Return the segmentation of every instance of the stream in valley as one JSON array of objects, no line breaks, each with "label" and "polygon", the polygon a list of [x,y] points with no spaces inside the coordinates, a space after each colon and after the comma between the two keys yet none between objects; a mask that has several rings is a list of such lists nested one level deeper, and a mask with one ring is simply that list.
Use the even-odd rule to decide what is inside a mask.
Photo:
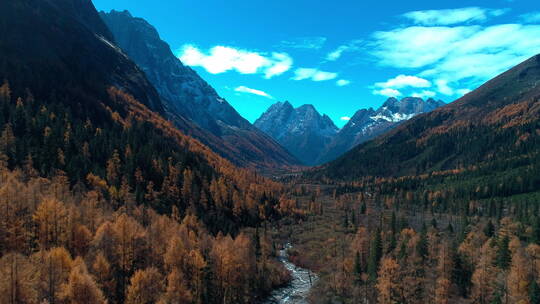
[{"label": "stream in valley", "polygon": [[316,281],[318,277],[306,269],[295,266],[294,264],[290,262],[286,251],[292,247],[288,243],[279,253],[279,259],[283,264],[291,273],[291,282],[286,286],[273,291],[269,298],[262,302],[262,304],[307,304],[307,297],[312,286]]}]

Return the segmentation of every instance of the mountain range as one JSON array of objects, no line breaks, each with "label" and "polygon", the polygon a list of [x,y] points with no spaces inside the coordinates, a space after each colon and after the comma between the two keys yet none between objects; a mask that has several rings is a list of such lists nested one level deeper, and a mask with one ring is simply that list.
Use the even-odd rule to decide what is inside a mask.
[{"label": "mountain range", "polygon": [[[176,128],[170,115],[170,104],[164,101],[143,70],[121,49],[89,0],[0,0],[0,206],[0,303],[204,303],[213,304],[236,303],[254,303],[289,280],[279,262],[269,263],[261,273],[254,253],[273,241],[253,242],[251,235],[243,232],[245,226],[257,227],[293,212],[288,202],[281,198],[282,186],[248,169],[236,166],[199,141]],[[217,262],[226,260],[235,261],[227,264],[242,277],[237,284],[228,278],[230,271],[223,271]],[[193,270],[193,278],[185,276],[174,268],[183,264]],[[217,282],[230,280],[227,287],[220,287]],[[145,283],[139,288],[140,277]]]},{"label": "mountain range", "polygon": [[295,109],[287,102],[275,104],[252,125],[245,119],[203,79],[192,69],[184,65],[172,52],[168,44],[161,39],[156,29],[144,19],[134,17],[127,11],[113,11],[107,13],[101,11],[99,15],[106,25],[100,29],[141,69],[161,99],[164,115],[176,125],[182,132],[199,140],[213,150],[240,166],[256,168],[284,168],[301,164],[308,165],[315,165],[327,162],[336,158],[355,146],[381,134],[418,114],[430,111],[444,103],[430,99],[424,101],[419,98],[389,99],[379,110],[367,109],[358,111],[341,131],[337,128],[328,116],[319,114],[312,105],[305,105]]},{"label": "mountain range", "polygon": [[[498,176],[511,176],[511,171],[520,168],[528,172],[538,166],[538,155],[540,151],[540,55],[537,55],[489,81],[474,91],[447,105],[425,114],[415,117],[382,136],[356,147],[341,157],[317,170],[315,174],[331,178],[350,179],[366,176],[393,176],[416,175],[448,170],[459,170],[480,171],[490,176],[497,176],[494,172],[501,171]],[[531,185],[533,189],[537,186]]]},{"label": "mountain range", "polygon": [[[103,199],[109,211],[123,207],[146,206],[159,213],[185,215],[189,212],[205,222],[210,230],[233,233],[244,223],[258,221],[260,203],[270,212],[278,200],[274,195],[275,183],[258,175],[251,170],[238,167],[196,139],[176,128],[169,119],[169,104],[163,101],[143,70],[121,49],[89,0],[65,0],[43,1],[19,0],[0,2],[0,80],[0,170],[20,170],[28,178],[59,178],[58,187],[65,187],[65,193],[79,193],[77,205],[88,190],[95,189],[96,201]],[[269,139],[270,143],[283,150],[278,144]],[[24,217],[31,218],[32,211]],[[231,211],[236,204],[237,211]]]},{"label": "mountain range", "polygon": [[[226,304],[272,303],[291,299],[321,303],[539,303],[538,268],[540,244],[540,55],[534,56],[450,104],[416,98],[388,99],[380,109],[360,109],[341,130],[311,105],[294,108],[288,101],[275,104],[252,126],[194,72],[176,59],[151,25],[126,13],[98,14],[90,0],[13,0],[0,2],[0,303],[185,303]],[[346,149],[351,149],[329,163],[307,170],[276,171],[282,173],[271,181],[250,169],[289,168],[298,162],[291,152],[309,164],[332,158]]]},{"label": "mountain range", "polygon": [[167,117],[183,132],[198,139],[223,156],[240,166],[264,168],[273,167],[283,167],[297,165],[298,161],[270,137],[257,129],[245,119],[223,98],[218,95],[216,91],[193,70],[182,63],[172,52],[168,44],[161,39],[156,29],[142,18],[135,18],[127,11],[119,12],[114,10],[108,13],[103,12],[99,14],[111,31],[117,44],[142,70],[156,89],[162,99]]},{"label": "mountain range", "polygon": [[316,163],[320,153],[320,148],[329,144],[333,137],[337,134],[339,130],[328,116],[319,114],[313,105],[304,105],[295,109],[288,101],[276,103],[269,108],[259,119],[255,121],[254,125],[267,134],[271,136],[298,158],[308,165]]},{"label": "mountain range", "polygon": [[355,146],[378,136],[419,114],[429,112],[445,104],[444,102],[431,99],[424,100],[416,97],[407,97],[402,99],[390,98],[377,110],[371,108],[358,110],[342,129],[338,129],[328,116],[319,114],[312,105],[304,105],[295,109],[289,102],[279,102],[273,105],[253,124],[275,139],[306,165],[318,165],[335,159]]}]

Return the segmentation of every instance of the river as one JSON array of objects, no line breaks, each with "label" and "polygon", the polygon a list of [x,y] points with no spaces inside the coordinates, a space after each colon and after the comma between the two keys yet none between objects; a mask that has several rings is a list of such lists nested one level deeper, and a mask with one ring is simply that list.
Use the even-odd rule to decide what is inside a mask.
[{"label": "river", "polygon": [[287,244],[279,253],[279,259],[283,264],[291,273],[291,281],[287,286],[274,290],[267,300],[263,301],[262,304],[308,304],[307,297],[312,286],[316,282],[317,278],[314,274],[307,270],[296,266],[289,261],[287,253],[287,250],[291,248],[291,244]]}]

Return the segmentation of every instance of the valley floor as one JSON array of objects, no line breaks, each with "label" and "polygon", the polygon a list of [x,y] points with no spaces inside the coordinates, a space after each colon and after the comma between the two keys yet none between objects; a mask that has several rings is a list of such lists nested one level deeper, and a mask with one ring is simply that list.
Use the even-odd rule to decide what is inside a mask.
[{"label": "valley floor", "polygon": [[[391,208],[379,198],[369,198],[369,194],[351,193],[336,195],[334,186],[303,185],[304,193],[297,195],[297,203],[302,209],[314,211],[302,221],[283,220],[277,238],[292,243],[292,248],[288,251],[290,261],[296,265],[313,271],[319,278],[308,295],[308,303],[318,304],[337,303],[538,303],[536,278],[539,247],[530,237],[535,226],[527,228],[524,224],[503,216],[460,217],[454,215],[430,212],[410,207],[402,210]],[[500,212],[511,214],[513,210],[508,209]]]}]

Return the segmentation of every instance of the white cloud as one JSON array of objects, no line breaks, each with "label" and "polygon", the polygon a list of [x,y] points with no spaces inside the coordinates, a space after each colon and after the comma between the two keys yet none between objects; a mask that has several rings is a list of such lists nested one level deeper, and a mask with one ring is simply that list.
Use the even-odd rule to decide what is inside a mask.
[{"label": "white cloud", "polygon": [[468,78],[474,87],[490,79],[532,56],[540,52],[540,25],[532,25],[505,24],[503,25],[496,25],[484,28],[461,42],[452,46],[453,50],[448,56],[436,64],[419,74],[425,76],[435,75],[436,77],[446,79],[452,82],[457,82]]},{"label": "white cloud", "polygon": [[296,80],[302,80],[309,79],[313,81],[324,81],[334,79],[339,75],[337,73],[327,72],[312,68],[299,68],[295,70],[295,76],[291,79]]},{"label": "white cloud", "polygon": [[207,55],[196,47],[192,45],[185,45],[178,54],[179,59],[185,64],[189,66],[200,66],[207,70],[209,73],[218,74],[233,70],[243,74],[250,74],[263,73],[267,79],[274,76],[279,75],[289,70],[292,66],[293,60],[287,53],[272,53],[271,57],[266,54],[223,46],[216,46],[210,49]]},{"label": "white cloud", "polygon": [[342,45],[337,48],[333,51],[327,54],[326,59],[326,60],[331,61],[335,61],[341,57],[344,52],[351,51],[355,51],[359,49],[359,44],[363,41],[361,40],[353,40],[346,44]]},{"label": "white cloud", "polygon": [[452,51],[452,47],[477,32],[481,28],[477,26],[457,27],[428,27],[412,26],[414,27],[400,28],[389,31],[374,32],[373,36],[374,40],[371,44],[372,49],[371,53],[380,60],[379,64],[400,68],[417,68],[438,62],[444,58]]},{"label": "white cloud", "polygon": [[234,91],[242,93],[245,93],[252,94],[264,97],[271,99],[275,99],[272,96],[265,92],[260,90],[254,89],[247,87],[243,86],[239,86],[234,89]]},{"label": "white cloud", "polygon": [[406,75],[401,74],[394,78],[387,80],[389,81],[376,83],[375,86],[383,88],[394,88],[398,89],[406,87],[426,88],[431,86],[431,82],[425,79],[419,77]]},{"label": "white cloud", "polygon": [[340,46],[335,50],[329,53],[326,57],[326,59],[330,61],[334,61],[340,58],[342,54],[346,49],[346,46]]},{"label": "white cloud", "polygon": [[465,8],[454,9],[432,10],[414,11],[403,14],[403,16],[413,21],[414,23],[424,25],[448,25],[471,22],[473,21],[478,22],[486,21],[490,17],[494,17],[499,16],[507,12],[507,10],[501,9],[496,10],[477,7],[469,7]]},{"label": "white cloud", "polygon": [[340,120],[347,121],[349,121],[351,118],[347,116],[342,116],[344,117],[340,117]]},{"label": "white cloud", "polygon": [[280,75],[284,73],[289,70],[292,66],[293,65],[293,61],[291,57],[287,54],[283,53],[273,53],[273,57],[274,61],[272,65],[265,70],[265,76],[268,80],[274,76]]},{"label": "white cloud", "polygon": [[526,14],[520,16],[523,21],[527,23],[540,23],[540,11],[535,11],[537,12],[533,12]]},{"label": "white cloud", "polygon": [[454,95],[454,90],[448,85],[448,81],[443,79],[438,79],[440,80],[436,80],[437,90],[442,94],[447,95],[449,96]]},{"label": "white cloud", "polygon": [[373,90],[372,94],[373,93],[375,95],[379,95],[389,97],[395,97],[400,96],[403,94],[399,91],[391,88],[383,88],[385,89],[377,90]]},{"label": "white cloud", "polygon": [[411,95],[413,97],[423,98],[423,99],[435,97],[436,95],[436,93],[432,91],[426,90],[424,90],[420,92],[416,92]]},{"label": "white cloud", "polygon": [[343,79],[339,79],[341,80],[337,80],[336,83],[339,86],[346,86],[350,84],[351,82],[351,81]]},{"label": "white cloud", "polygon": [[460,89],[455,91],[460,95],[465,95],[471,92],[473,90],[467,89]]},{"label": "white cloud", "polygon": [[540,52],[540,25],[500,24],[501,25],[481,26],[477,25],[448,27],[431,27],[415,26],[395,29],[383,32],[377,32],[373,34],[372,49],[371,53],[380,65],[396,68],[409,69],[420,77],[431,80],[436,79],[446,81],[437,85],[439,92],[446,95],[460,93],[456,90],[451,87],[476,87],[532,56]]},{"label": "white cloud", "polygon": [[287,48],[304,49],[316,49],[314,50],[321,49],[327,41],[327,37],[300,37],[302,38],[298,38],[290,40],[281,41],[280,46],[287,47]]}]

